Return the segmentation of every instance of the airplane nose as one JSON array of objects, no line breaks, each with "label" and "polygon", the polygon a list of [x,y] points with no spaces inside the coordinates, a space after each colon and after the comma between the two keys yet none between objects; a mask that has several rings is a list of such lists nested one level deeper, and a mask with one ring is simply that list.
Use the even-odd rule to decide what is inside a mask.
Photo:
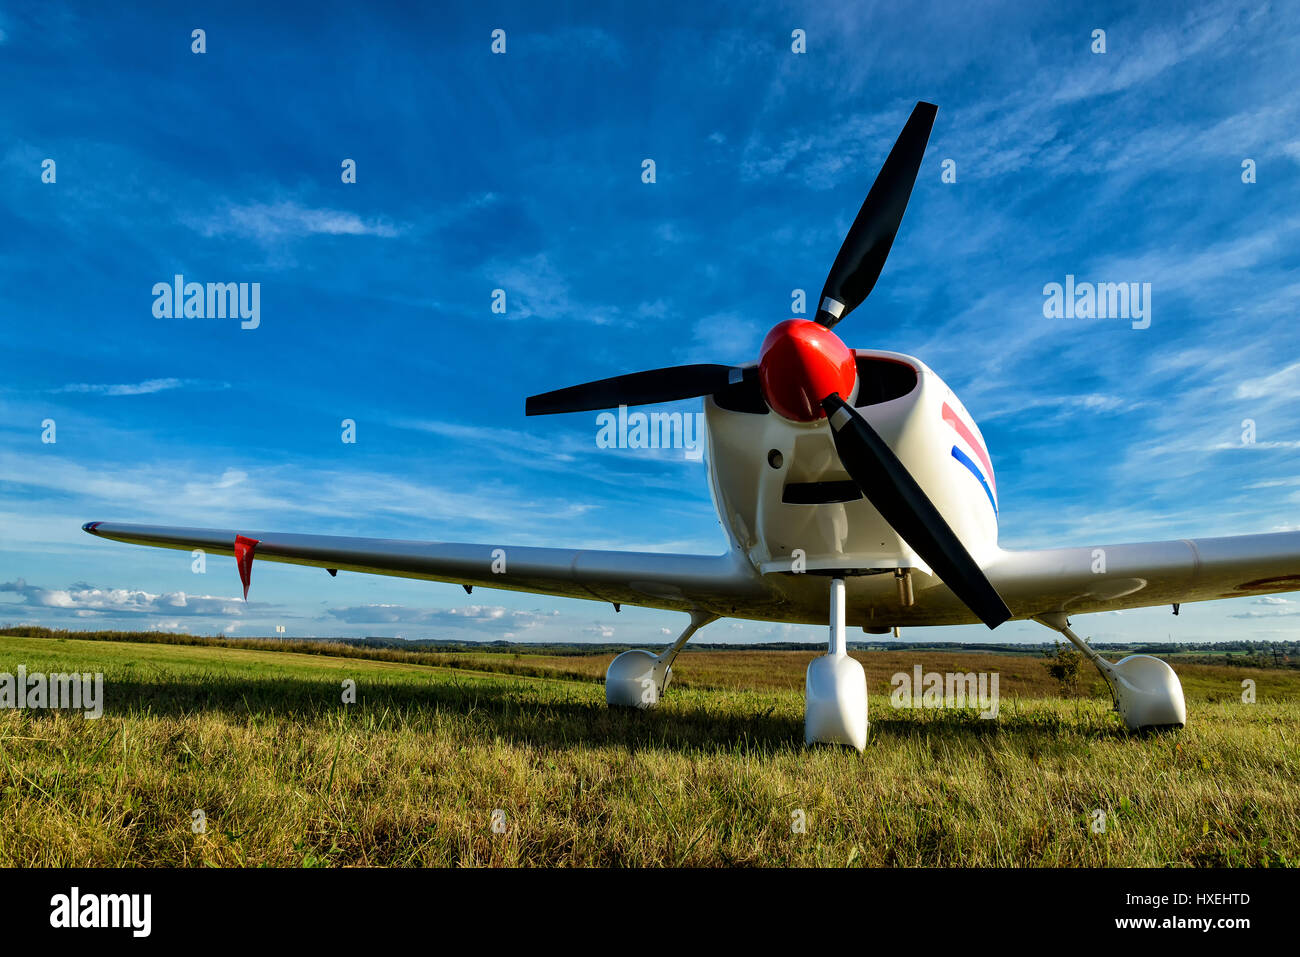
[{"label": "airplane nose", "polygon": [[834,333],[819,323],[791,318],[771,328],[761,347],[759,365],[760,381],[764,395],[770,407],[780,415],[793,421],[811,422],[826,416],[821,403],[830,393],[837,393],[847,401],[856,383],[857,375],[854,354]]}]

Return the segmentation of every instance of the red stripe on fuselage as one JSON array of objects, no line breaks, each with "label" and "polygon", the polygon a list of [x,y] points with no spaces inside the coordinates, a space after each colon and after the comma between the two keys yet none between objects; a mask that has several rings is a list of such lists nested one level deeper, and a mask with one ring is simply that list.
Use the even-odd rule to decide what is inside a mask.
[{"label": "red stripe on fuselage", "polygon": [[943,418],[974,451],[986,471],[989,482],[996,493],[996,482],[989,457],[983,446],[972,432],[949,405],[945,401],[942,411]]}]

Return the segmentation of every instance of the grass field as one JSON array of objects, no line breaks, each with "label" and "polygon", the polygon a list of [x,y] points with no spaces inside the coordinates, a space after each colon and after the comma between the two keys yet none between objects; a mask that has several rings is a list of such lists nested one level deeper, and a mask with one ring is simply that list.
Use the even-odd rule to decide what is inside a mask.
[{"label": "grass field", "polygon": [[[0,636],[0,672],[103,672],[106,702],[102,719],[39,711],[0,710],[0,866],[124,865],[311,866],[370,865],[886,865],[891,866],[1190,865],[1295,866],[1300,853],[1300,672],[1175,663],[1187,693],[1190,724],[1182,732],[1141,737],[1127,734],[1089,674],[1080,697],[1063,700],[1037,659],[989,654],[862,652],[872,694],[870,743],[865,753],[802,746],[803,670],[811,654],[798,652],[687,652],[660,710],[634,713],[607,710],[600,681],[609,657],[488,652],[346,657],[260,648]],[[998,670],[1002,712],[990,722],[969,711],[895,710],[889,703],[889,676],[917,664],[936,671]],[[1241,679],[1257,681],[1258,703],[1241,703]],[[357,703],[342,703],[343,681],[356,681]],[[206,832],[194,833],[194,811],[205,814]],[[1105,832],[1093,832],[1097,810],[1105,814]]]}]

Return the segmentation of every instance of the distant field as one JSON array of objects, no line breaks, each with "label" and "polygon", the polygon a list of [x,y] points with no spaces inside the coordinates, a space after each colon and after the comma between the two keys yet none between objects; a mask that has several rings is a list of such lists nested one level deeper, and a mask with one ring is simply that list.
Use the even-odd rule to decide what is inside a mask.
[{"label": "distant field", "polygon": [[[891,677],[921,664],[926,672],[998,672],[1001,695],[1028,698],[1056,697],[1061,693],[1057,682],[1050,677],[1041,658],[973,652],[852,652],[865,667],[870,691],[888,694]],[[818,652],[784,651],[694,651],[687,648],[673,664],[673,687],[704,689],[792,690],[802,695],[806,666]],[[1300,671],[1179,663],[1175,656],[1172,660],[1188,698],[1241,700],[1241,680],[1250,677],[1276,699],[1300,700]],[[612,656],[509,655],[497,652],[428,654],[430,663],[490,671],[530,675],[552,674],[600,682]],[[1081,668],[1080,692],[1086,696],[1108,697],[1105,682],[1086,661]]]},{"label": "distant field", "polygon": [[[1127,735],[1089,672],[1079,697],[1063,701],[1039,659],[955,652],[871,652],[855,654],[868,670],[873,725],[867,753],[801,746],[805,652],[697,651],[679,657],[673,686],[659,711],[610,712],[599,683],[610,656],[429,652],[402,660],[219,646],[0,636],[0,670],[104,672],[107,711],[100,721],[43,712],[0,710],[0,865],[893,865],[916,866],[1163,865],[1294,866],[1300,854],[1300,671],[1174,663],[1187,691],[1190,725],[1179,734]],[[906,711],[889,707],[889,676],[919,663],[928,671],[998,671],[1002,714],[989,722],[968,711]],[[1241,703],[1242,678],[1257,681],[1258,703]],[[341,703],[343,680],[357,682],[357,704]],[[206,834],[191,830],[195,809],[206,815]],[[1106,832],[1092,833],[1095,810],[1106,813]]]}]

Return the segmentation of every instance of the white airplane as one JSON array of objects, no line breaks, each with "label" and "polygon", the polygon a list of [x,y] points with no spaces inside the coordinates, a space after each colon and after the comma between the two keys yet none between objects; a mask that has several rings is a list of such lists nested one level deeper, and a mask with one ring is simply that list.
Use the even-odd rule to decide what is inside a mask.
[{"label": "white airplane", "polygon": [[1035,620],[1063,634],[1100,670],[1129,729],[1185,725],[1186,707],[1180,681],[1166,662],[1144,654],[1107,662],[1070,629],[1069,615],[1183,603],[1300,590],[1300,533],[1281,533],[1161,542],[1013,551],[998,546],[998,494],[990,457],[977,425],[952,390],[919,359],[898,353],[848,348],[831,329],[866,298],[880,274],[908,203],[937,109],[918,102],[873,185],[829,272],[815,320],[789,319],[770,329],[755,364],[681,366],[623,375],[528,398],[526,415],[577,412],[703,397],[710,490],[731,547],[716,556],[409,541],[92,522],[82,527],[95,536],[143,545],[235,555],[246,599],[254,558],[351,571],[554,595],[685,612],[691,622],[666,652],[628,651],[612,659],[604,682],[610,706],[653,707],[670,683],[673,658],[698,629],[722,617],[829,625],[828,653],[811,661],[806,674],[805,741],[865,746],[868,722],[865,671],[845,650],[847,625],[880,635],[901,627]]}]

